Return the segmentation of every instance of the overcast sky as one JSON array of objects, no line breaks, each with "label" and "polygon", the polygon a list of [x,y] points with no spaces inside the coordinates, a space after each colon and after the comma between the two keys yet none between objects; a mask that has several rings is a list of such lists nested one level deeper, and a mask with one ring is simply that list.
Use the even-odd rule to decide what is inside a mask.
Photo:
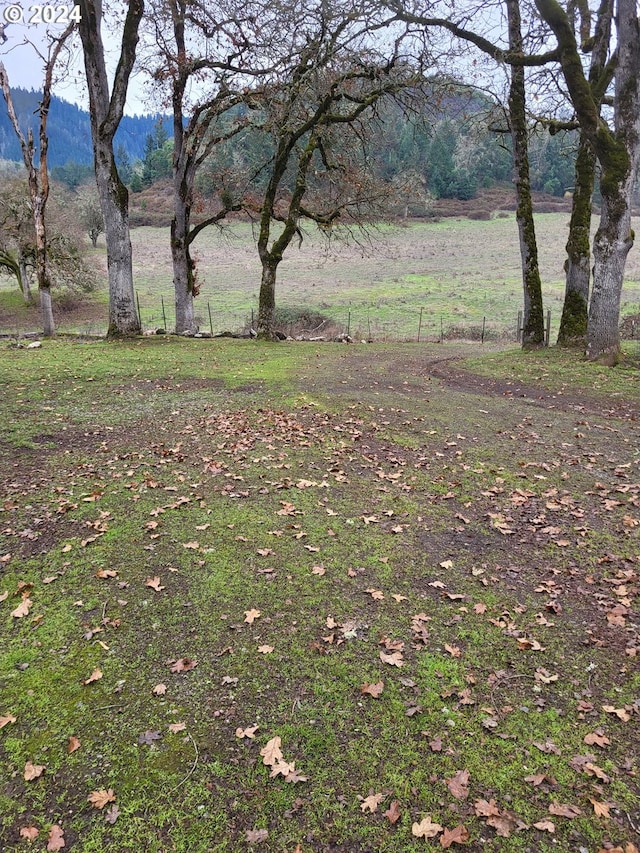
[{"label": "overcast sky", "polygon": [[[37,55],[36,48],[46,57],[45,26],[41,24],[31,25],[11,23],[5,26],[4,33],[6,40],[0,46],[0,59],[5,65],[11,86],[37,90],[41,89],[44,77],[43,60]],[[82,108],[88,110],[88,98],[84,81],[84,72],[78,38],[76,35],[76,44],[69,69],[63,73],[62,65],[58,70],[54,87],[54,94],[63,99],[77,104]],[[126,113],[131,115],[158,112],[157,106],[146,101],[141,75],[132,75],[128,92]],[[16,4],[0,0],[0,26],[4,25],[6,10],[20,4],[24,10],[29,10],[27,3]],[[108,50],[108,35],[105,39],[105,45]],[[26,38],[34,44],[24,44]],[[0,108],[4,106],[0,97]],[[53,28],[63,30],[64,26]]]}]

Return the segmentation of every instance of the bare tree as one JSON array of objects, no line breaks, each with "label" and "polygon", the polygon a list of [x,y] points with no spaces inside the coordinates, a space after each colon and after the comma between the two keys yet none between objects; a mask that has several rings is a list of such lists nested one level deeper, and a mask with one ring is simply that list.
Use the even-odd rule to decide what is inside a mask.
[{"label": "bare tree", "polygon": [[132,253],[129,229],[128,191],[119,176],[114,153],[114,137],[124,111],[129,80],[135,60],[140,24],[144,11],[144,0],[131,0],[127,5],[122,31],[119,58],[111,87],[107,72],[104,43],[101,30],[103,17],[102,0],[78,0],[80,9],[79,30],[82,42],[89,101],[96,181],[104,218],[107,249],[109,288],[109,313],[108,336],[136,335],[141,329],[136,308],[132,267]]},{"label": "bare tree", "polygon": [[71,21],[60,36],[47,33],[48,51],[46,56],[37,51],[44,64],[44,75],[42,97],[39,107],[39,148],[37,165],[33,131],[29,129],[26,140],[19,125],[13,103],[9,79],[4,64],[0,61],[0,87],[3,93],[9,118],[20,143],[23,159],[27,173],[29,192],[35,231],[35,265],[42,313],[43,335],[50,337],[56,333],[52,307],[51,290],[47,248],[47,234],[45,212],[50,189],[47,162],[48,141],[47,130],[47,121],[50,107],[54,68],[66,41],[73,31],[75,25]]}]

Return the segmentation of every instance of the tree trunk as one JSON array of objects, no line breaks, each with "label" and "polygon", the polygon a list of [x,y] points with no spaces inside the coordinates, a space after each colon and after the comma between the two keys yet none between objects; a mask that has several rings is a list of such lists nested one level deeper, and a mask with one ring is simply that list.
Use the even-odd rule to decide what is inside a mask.
[{"label": "tree trunk", "polygon": [[268,254],[261,258],[262,266],[261,286],[259,296],[259,308],[257,326],[257,336],[262,339],[275,340],[275,292],[277,268],[279,263],[279,259],[275,259],[272,255]]},{"label": "tree trunk", "polygon": [[609,365],[617,364],[620,354],[619,318],[621,297],[626,259],[635,239],[631,227],[631,212],[630,203],[637,166],[635,170],[628,170],[626,181],[622,181],[610,192],[604,192],[600,224],[594,240],[594,281],[588,321],[586,354],[588,358]]},{"label": "tree trunk", "polygon": [[129,228],[128,207],[128,191],[120,179],[117,172],[111,144],[104,144],[99,141],[94,143],[97,186],[105,223],[105,228],[109,289],[109,307],[108,336],[113,337],[141,334],[141,327],[136,308],[132,266],[132,253]]},{"label": "tree trunk", "polygon": [[39,292],[40,304],[42,316],[43,334],[46,337],[53,337],[55,334],[55,325],[52,308],[52,300],[50,287],[44,286],[39,286]]},{"label": "tree trunk", "polygon": [[[511,66],[511,78],[509,94],[509,117],[513,147],[514,171],[517,199],[516,217],[518,226],[524,293],[523,349],[544,346],[544,320],[542,294],[530,183],[526,113],[525,72],[523,66]],[[509,35],[509,45],[512,50],[522,50],[521,21],[518,0],[507,0]]]},{"label": "tree trunk", "polygon": [[128,191],[118,175],[113,148],[113,140],[123,114],[129,78],[134,62],[139,37],[138,30],[144,10],[144,0],[130,0],[126,7],[119,58],[110,90],[101,32],[102,12],[102,0],[79,0],[80,16],[78,26],[82,42],[89,101],[96,180],[105,225],[109,286],[109,313],[108,336],[138,335],[142,329],[137,314],[134,293],[128,211]]},{"label": "tree trunk", "polygon": [[190,254],[188,241],[190,214],[189,205],[185,203],[178,191],[174,195],[174,216],[171,223],[171,250],[172,254],[176,323],[175,330],[177,334],[197,331],[194,316],[193,296],[194,286],[194,264]]},{"label": "tree trunk", "polygon": [[595,153],[585,135],[581,134],[580,143],[575,166],[575,185],[573,198],[568,241],[566,245],[567,257],[565,264],[566,279],[563,309],[557,343],[566,347],[584,347],[586,342],[590,277],[591,251],[590,235],[591,221],[591,207],[595,173]]}]

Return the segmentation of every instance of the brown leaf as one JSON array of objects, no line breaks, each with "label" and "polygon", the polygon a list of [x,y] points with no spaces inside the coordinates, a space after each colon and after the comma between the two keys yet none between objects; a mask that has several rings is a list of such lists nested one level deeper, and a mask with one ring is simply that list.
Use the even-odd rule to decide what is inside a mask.
[{"label": "brown leaf", "polygon": [[50,853],[55,853],[65,847],[64,833],[62,829],[58,824],[53,824],[50,829],[48,836],[48,842],[46,850]]},{"label": "brown leaf", "polygon": [[275,736],[260,750],[260,754],[263,758],[263,763],[267,766],[272,766],[280,762],[283,757],[280,747],[281,747],[281,739],[279,736]]},{"label": "brown leaf", "polygon": [[80,740],[75,736],[70,736],[68,745],[67,750],[69,755],[80,748],[81,744]]},{"label": "brown leaf", "polygon": [[459,770],[454,777],[444,780],[451,793],[455,797],[459,799],[466,799],[469,794],[468,786],[469,776],[469,770]]},{"label": "brown leaf", "polygon": [[274,651],[274,647],[266,644],[258,647],[257,648],[258,651],[263,654],[269,654],[273,652]]},{"label": "brown leaf", "polygon": [[543,819],[533,824],[534,827],[542,831],[547,831],[550,833],[555,833],[555,824],[548,819]]},{"label": "brown leaf", "polygon": [[120,810],[117,804],[113,804],[104,814],[104,818],[106,822],[112,825],[116,822],[120,814]]},{"label": "brown leaf", "polygon": [[103,676],[102,672],[99,668],[95,668],[91,674],[87,679],[82,682],[85,685],[87,685],[101,679]]},{"label": "brown leaf", "polygon": [[390,654],[387,654],[381,651],[380,650],[379,655],[381,661],[390,665],[398,667],[402,667],[404,665],[404,661],[401,652],[397,651]]},{"label": "brown leaf", "polygon": [[15,618],[22,618],[26,616],[29,612],[33,604],[32,599],[28,598],[23,598],[19,605],[11,612],[11,616]]},{"label": "brown leaf", "polygon": [[500,815],[500,811],[496,803],[492,798],[488,803],[485,799],[480,799],[475,801],[474,806],[476,816],[481,817],[488,817]]},{"label": "brown leaf", "polygon": [[251,624],[261,615],[261,611],[253,608],[245,612],[245,617],[244,622],[250,624]]},{"label": "brown leaf", "polygon": [[312,574],[319,576],[323,576],[326,572],[326,571],[325,567],[321,564],[317,564],[319,565],[314,565],[311,570]]},{"label": "brown leaf", "polygon": [[440,844],[445,849],[449,848],[452,844],[464,844],[469,838],[469,831],[462,825],[458,825],[452,830],[445,829],[442,836],[440,838]]},{"label": "brown leaf", "polygon": [[100,809],[104,808],[105,805],[110,802],[114,802],[116,798],[113,789],[102,789],[91,792],[87,799],[95,808]]},{"label": "brown leaf", "polygon": [[374,684],[370,684],[366,681],[360,688],[360,692],[363,694],[367,694],[375,698],[379,698],[383,690],[384,686],[384,681],[380,681]]},{"label": "brown leaf", "polygon": [[163,683],[159,683],[152,690],[153,694],[160,696],[165,695],[167,690],[167,686]]},{"label": "brown leaf", "polygon": [[118,572],[116,570],[100,569],[96,572],[96,577],[103,579],[107,579],[114,578],[118,576]]},{"label": "brown leaf", "polygon": [[402,813],[399,804],[398,800],[393,800],[390,805],[388,809],[382,814],[393,825],[398,821]]},{"label": "brown leaf", "polygon": [[593,806],[594,814],[598,817],[610,818],[610,806],[603,802],[599,802],[590,796],[589,799]]},{"label": "brown leaf", "polygon": [[601,732],[595,732],[587,734],[584,738],[584,743],[588,745],[595,745],[603,749],[607,746],[612,742]]},{"label": "brown leaf", "polygon": [[581,810],[576,806],[568,804],[562,804],[554,802],[549,805],[548,810],[550,814],[565,817],[571,819],[582,814]]},{"label": "brown leaf", "polygon": [[610,713],[616,715],[620,720],[624,722],[628,722],[631,718],[630,714],[627,712],[626,708],[620,708],[616,709],[615,706],[607,705],[602,707],[606,713]]},{"label": "brown leaf", "polygon": [[444,649],[453,657],[458,659],[461,655],[461,649],[454,645],[445,644]]},{"label": "brown leaf", "polygon": [[6,714],[8,715],[0,716],[0,729],[9,724],[16,722],[16,717],[11,714]]},{"label": "brown leaf", "polygon": [[193,659],[185,658],[179,658],[170,668],[170,672],[175,673],[187,672],[193,669],[197,666],[197,661]]},{"label": "brown leaf", "polygon": [[250,739],[255,739],[255,733],[260,726],[256,725],[254,726],[245,728],[245,729],[240,728],[240,727],[236,729],[235,734],[237,738],[241,739],[245,738]]},{"label": "brown leaf", "polygon": [[442,751],[443,747],[443,743],[441,737],[437,737],[429,742],[429,746],[433,752],[438,752]]},{"label": "brown leaf", "polygon": [[38,778],[42,775],[45,769],[45,765],[34,765],[31,761],[27,761],[25,765],[24,772],[24,780],[29,781]]},{"label": "brown leaf", "polygon": [[161,585],[159,576],[149,577],[145,582],[145,586],[149,587],[159,592],[165,589],[165,586]]},{"label": "brown leaf", "polygon": [[369,795],[362,800],[360,807],[363,812],[368,811],[372,813],[376,811],[379,804],[384,800],[386,795],[379,791],[378,793]]},{"label": "brown leaf", "polygon": [[168,727],[169,732],[174,733],[178,733],[185,730],[187,727],[184,722],[176,722],[178,723],[171,723]]},{"label": "brown leaf", "polygon": [[375,600],[384,600],[384,593],[380,590],[373,588],[367,588],[366,591]]},{"label": "brown leaf", "polygon": [[253,830],[247,830],[245,834],[246,841],[250,844],[263,843],[268,837],[268,830],[264,829],[255,829]]},{"label": "brown leaf", "polygon": [[21,828],[19,834],[21,838],[24,838],[29,841],[32,841],[39,836],[39,830],[34,826],[27,826]]},{"label": "brown leaf", "polygon": [[473,609],[475,613],[480,615],[484,614],[487,610],[487,606],[483,603],[478,603],[474,605]]},{"label": "brown leaf", "polygon": [[412,828],[412,834],[417,837],[429,838],[433,838],[443,831],[443,827],[437,823],[433,823],[430,816],[426,816],[422,821],[413,823]]}]

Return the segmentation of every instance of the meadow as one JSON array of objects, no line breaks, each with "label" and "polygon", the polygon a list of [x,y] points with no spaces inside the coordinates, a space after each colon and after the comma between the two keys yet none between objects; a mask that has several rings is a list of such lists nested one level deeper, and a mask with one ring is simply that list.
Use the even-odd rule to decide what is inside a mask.
[{"label": "meadow", "polygon": [[[378,340],[416,340],[420,328],[421,340],[438,340],[444,335],[478,337],[484,321],[487,338],[513,338],[523,299],[515,216],[507,212],[484,222],[461,218],[383,227],[356,241],[327,241],[313,229],[306,230],[301,247],[293,244],[279,268],[278,305],[293,312],[303,308],[329,318],[334,326],[357,337]],[[195,305],[202,331],[236,331],[246,327],[257,310],[260,271],[251,225],[237,221],[221,230],[211,229],[200,234],[194,245],[201,294]],[[143,227],[132,230],[135,284],[144,328],[171,327],[174,319],[171,262],[167,229]],[[564,293],[563,264],[569,214],[549,213],[536,216],[545,308],[551,312],[551,338],[556,337]],[[35,332],[39,326],[38,309],[24,309],[14,283],[0,278],[0,333]],[[55,312],[60,329],[101,335],[105,330],[105,290],[83,304]],[[622,315],[640,313],[640,262],[636,246],[629,256],[625,286],[622,298]],[[90,255],[104,285],[106,261],[102,237],[97,250]]]}]

